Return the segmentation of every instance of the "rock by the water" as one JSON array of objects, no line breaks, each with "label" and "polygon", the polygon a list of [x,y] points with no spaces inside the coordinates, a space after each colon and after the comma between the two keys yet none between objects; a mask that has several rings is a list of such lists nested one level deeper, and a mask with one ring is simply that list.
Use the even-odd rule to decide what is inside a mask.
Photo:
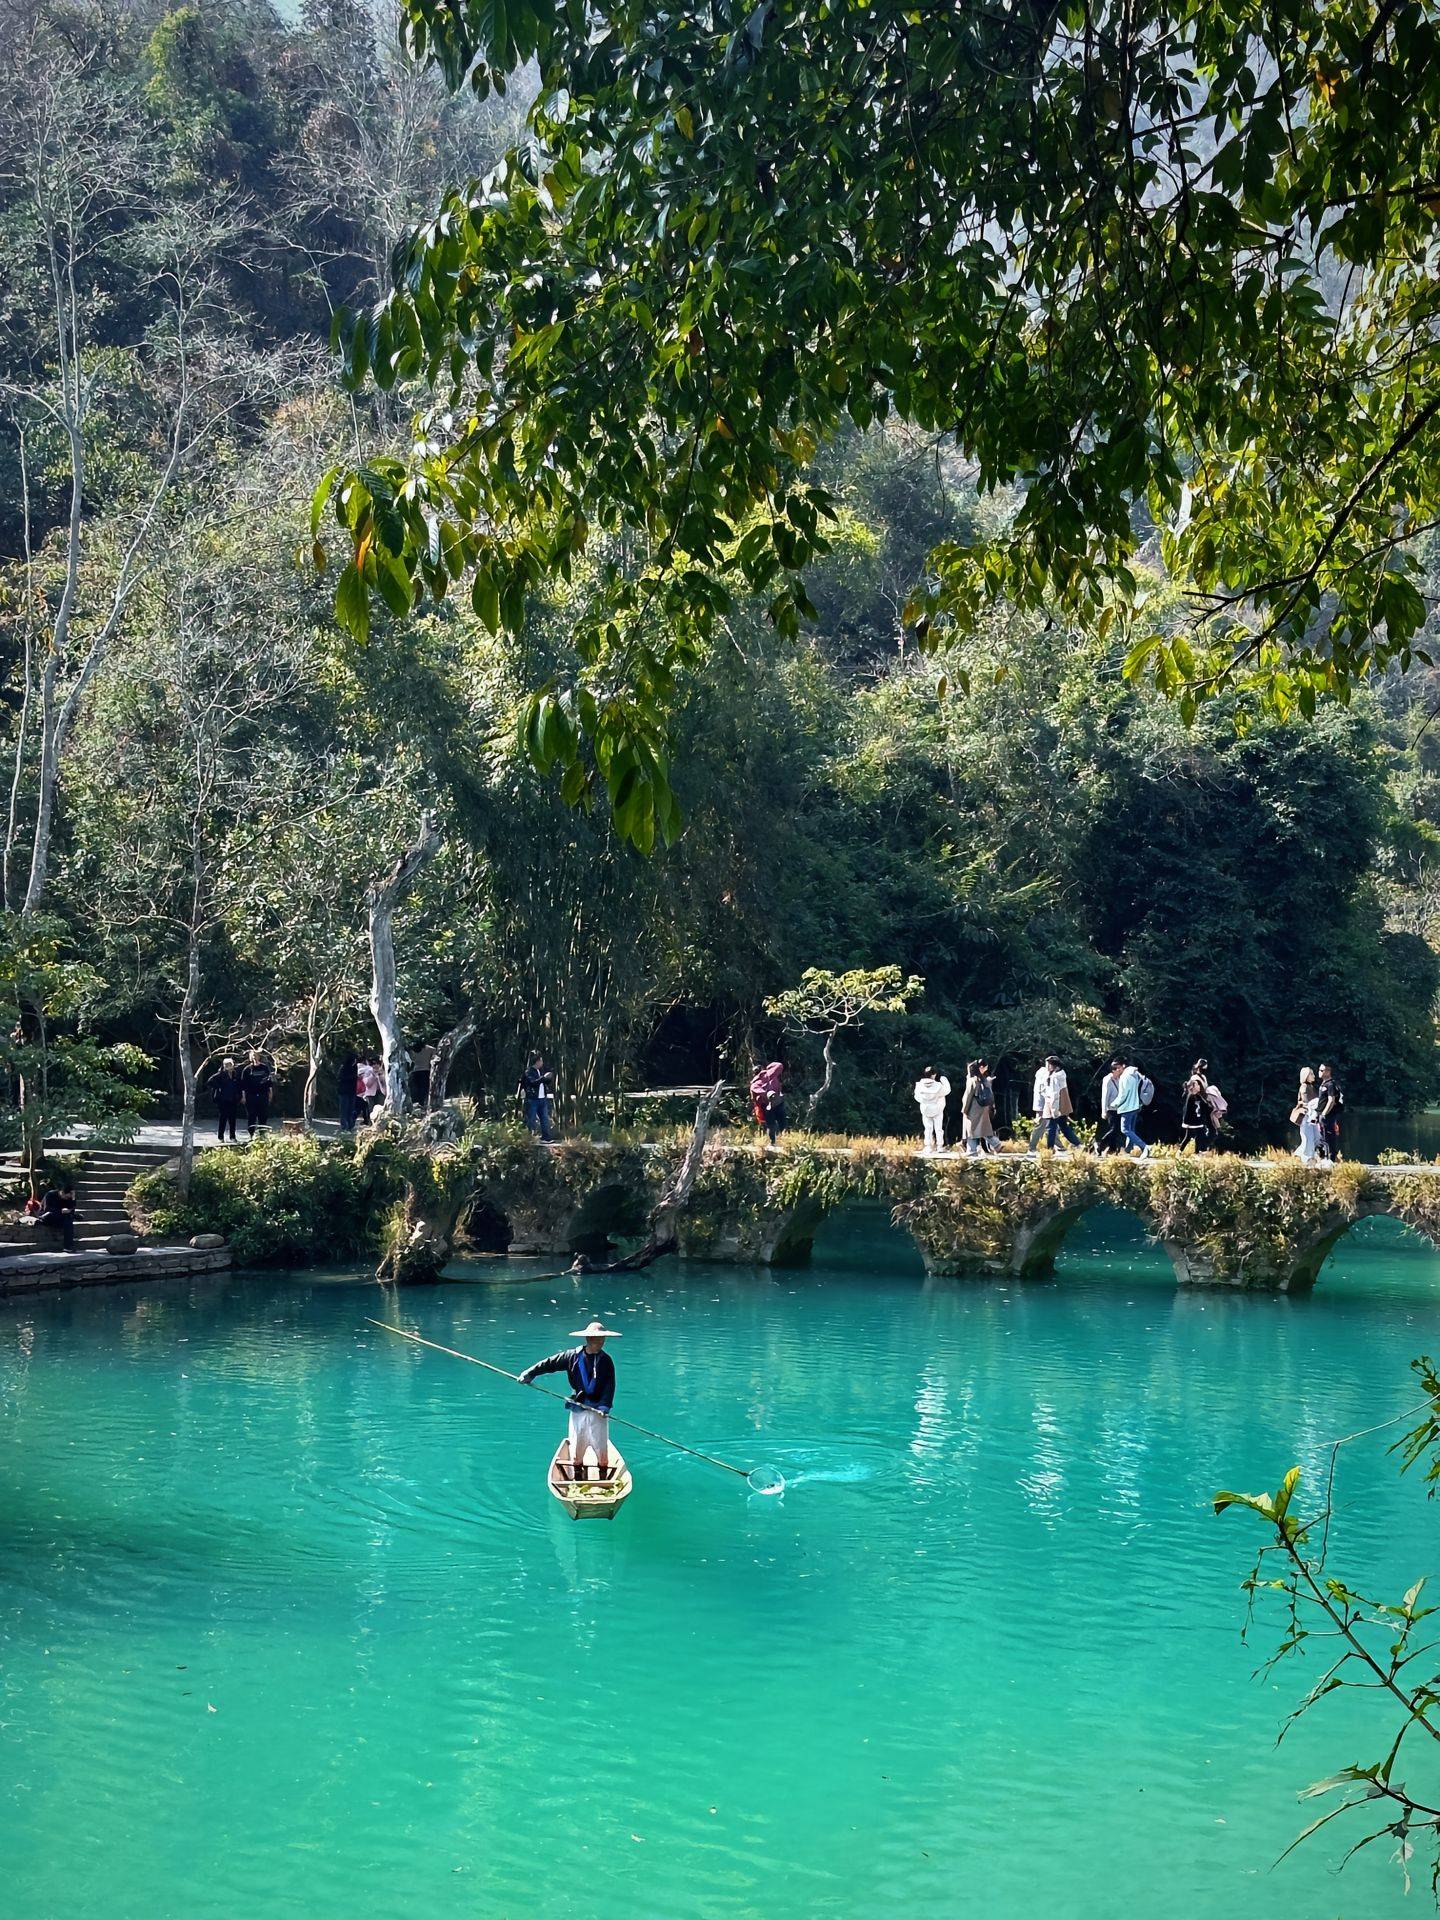
[{"label": "rock by the water", "polygon": [[109,1236],[105,1244],[106,1253],[113,1255],[130,1255],[139,1251],[140,1241],[136,1234],[129,1232],[118,1232]]},{"label": "rock by the water", "polygon": [[193,1249],[199,1251],[207,1251],[221,1249],[226,1243],[223,1235],[211,1233],[203,1233],[191,1237],[188,1244]]}]

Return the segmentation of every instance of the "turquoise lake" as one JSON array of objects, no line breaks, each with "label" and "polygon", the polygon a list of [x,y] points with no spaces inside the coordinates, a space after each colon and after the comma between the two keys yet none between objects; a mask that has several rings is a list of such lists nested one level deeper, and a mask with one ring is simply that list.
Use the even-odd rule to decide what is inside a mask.
[{"label": "turquoise lake", "polygon": [[[0,1838],[6,1920],[450,1920],[851,1920],[871,1916],[1373,1920],[1428,1911],[1377,1846],[1337,1876],[1343,1822],[1273,1865],[1316,1808],[1297,1789],[1386,1745],[1389,1717],[1368,1698],[1326,1701],[1277,1751],[1275,1733],[1319,1664],[1251,1678],[1269,1635],[1243,1646],[1240,1583],[1259,1540],[1257,1522],[1209,1511],[1216,1487],[1272,1487],[1292,1461],[1314,1469],[1327,1440],[1412,1405],[1411,1356],[1440,1348],[1440,1256],[1386,1222],[1349,1235],[1307,1300],[1179,1292],[1132,1222],[1094,1213],[1075,1230],[1053,1283],[925,1282],[905,1242],[869,1215],[829,1223],[811,1268],[782,1274],[671,1266],[609,1282],[528,1282],[492,1263],[398,1300],[352,1275],[238,1276],[224,1284],[80,1293],[0,1308]],[[366,1326],[381,1306],[421,1332],[516,1369],[560,1346],[593,1310],[620,1327],[618,1411],[744,1464],[775,1463],[788,1479],[780,1501],[632,1435],[636,1493],[614,1523],[573,1523],[545,1493],[544,1469],[564,1416],[551,1402]],[[1346,1453],[1333,1565],[1392,1597],[1440,1564],[1440,1510],[1385,1457],[1386,1434]]]}]

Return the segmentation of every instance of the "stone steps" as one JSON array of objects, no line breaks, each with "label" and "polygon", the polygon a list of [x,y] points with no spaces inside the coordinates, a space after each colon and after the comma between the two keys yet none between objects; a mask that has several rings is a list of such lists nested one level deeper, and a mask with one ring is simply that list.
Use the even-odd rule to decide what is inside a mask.
[{"label": "stone steps", "polygon": [[[80,1165],[75,1179],[76,1211],[73,1255],[103,1256],[113,1235],[134,1232],[124,1197],[137,1177],[160,1167],[175,1156],[164,1147],[103,1144],[92,1148],[79,1141],[47,1141],[45,1151],[77,1158]],[[0,1155],[0,1165],[6,1172],[21,1170],[18,1154]]]}]

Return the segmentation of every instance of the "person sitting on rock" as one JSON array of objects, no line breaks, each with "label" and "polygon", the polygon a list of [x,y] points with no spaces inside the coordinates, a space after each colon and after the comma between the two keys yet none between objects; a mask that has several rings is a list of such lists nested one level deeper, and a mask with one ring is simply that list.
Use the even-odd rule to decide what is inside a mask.
[{"label": "person sitting on rock", "polygon": [[73,1186],[67,1184],[60,1187],[52,1187],[44,1194],[36,1224],[52,1226],[60,1231],[65,1252],[75,1251],[74,1232],[76,1204]]}]

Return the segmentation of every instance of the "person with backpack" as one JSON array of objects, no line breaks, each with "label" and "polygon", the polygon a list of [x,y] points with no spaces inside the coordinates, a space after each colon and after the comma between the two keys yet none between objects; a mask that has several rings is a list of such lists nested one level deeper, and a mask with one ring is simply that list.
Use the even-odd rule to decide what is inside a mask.
[{"label": "person with backpack", "polygon": [[1123,1066],[1114,1108],[1118,1115],[1124,1151],[1136,1150],[1141,1157],[1149,1157],[1151,1148],[1138,1132],[1138,1118],[1142,1110],[1154,1101],[1154,1083],[1133,1063],[1125,1062]]},{"label": "person with backpack", "polygon": [[1198,1154],[1213,1148],[1215,1141],[1215,1123],[1205,1078],[1198,1069],[1191,1072],[1183,1087],[1181,1117],[1182,1151],[1189,1145]]},{"label": "person with backpack", "polygon": [[1319,1068],[1319,1081],[1317,1089],[1317,1116],[1324,1153],[1333,1163],[1341,1159],[1341,1121],[1344,1104],[1344,1095],[1331,1066],[1322,1062]]},{"label": "person with backpack", "polygon": [[945,1152],[944,1126],[945,1106],[952,1088],[948,1078],[932,1066],[928,1066],[914,1086],[914,1097],[920,1108],[923,1126],[924,1145],[921,1151],[927,1155]]},{"label": "person with backpack", "polygon": [[962,1128],[967,1156],[972,1157],[998,1150],[994,1121],[995,1095],[988,1062],[983,1060],[967,1062],[967,1073],[962,1099]]}]

